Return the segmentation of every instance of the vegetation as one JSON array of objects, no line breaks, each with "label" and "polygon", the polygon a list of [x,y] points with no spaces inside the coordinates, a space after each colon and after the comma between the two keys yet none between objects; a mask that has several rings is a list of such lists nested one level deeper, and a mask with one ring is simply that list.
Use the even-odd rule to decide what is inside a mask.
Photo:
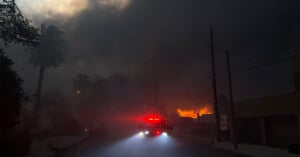
[{"label": "vegetation", "polygon": [[41,96],[42,88],[42,84],[44,76],[44,73],[47,68],[57,67],[59,64],[63,62],[63,53],[65,49],[66,48],[65,43],[61,38],[61,37],[63,33],[55,26],[51,25],[48,26],[42,25],[41,31],[42,35],[40,44],[38,46],[31,49],[31,56],[29,62],[35,67],[39,68],[39,75],[37,88],[36,93],[34,108],[34,116],[37,122],[39,110]]},{"label": "vegetation", "polygon": [[13,61],[7,57],[2,49],[0,49],[0,101],[0,144],[0,156],[20,156],[25,154],[29,149],[30,143],[29,145],[30,139],[29,132],[16,133],[14,128],[18,123],[20,118],[19,118],[22,100],[24,99],[24,94],[22,86],[22,80],[12,68]]},{"label": "vegetation", "polygon": [[[24,98],[24,94],[22,86],[22,80],[12,68],[13,61],[6,56],[4,49],[0,48],[0,116],[0,156],[17,156],[19,157],[25,155],[29,151],[30,147],[31,137],[27,126],[21,130],[16,131],[15,126],[20,122],[20,115],[21,105]],[[9,44],[21,44],[25,46],[35,46],[39,44],[39,39],[38,30],[32,26],[29,25],[29,21],[23,16],[14,1],[15,0],[6,0],[0,2],[0,38],[3,42],[6,48]]]},{"label": "vegetation", "polygon": [[24,17],[13,0],[9,0],[1,2],[0,3],[0,37],[4,42],[6,46],[9,44],[16,44],[20,43],[26,46],[34,46],[38,45],[39,41],[39,39],[38,30],[29,24],[29,20]]},{"label": "vegetation", "polygon": [[7,57],[5,56],[4,52],[1,48],[0,51],[0,76],[1,74],[0,81],[0,112],[1,110],[0,119],[0,123],[1,123],[0,127],[2,132],[6,132],[12,129],[18,121],[18,117],[20,109],[21,103],[21,101],[24,97],[24,93],[22,87],[22,80],[11,67],[13,65],[13,61]]}]

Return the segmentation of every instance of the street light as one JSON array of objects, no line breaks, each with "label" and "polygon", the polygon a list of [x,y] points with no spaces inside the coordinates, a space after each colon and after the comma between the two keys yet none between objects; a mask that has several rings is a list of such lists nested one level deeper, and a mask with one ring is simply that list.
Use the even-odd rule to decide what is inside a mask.
[{"label": "street light", "polygon": [[80,90],[76,90],[76,94],[78,95],[82,92]]},{"label": "street light", "polygon": [[238,146],[236,134],[236,124],[234,108],[233,96],[232,81],[231,71],[230,60],[230,55],[229,51],[228,51],[224,49],[219,47],[215,47],[215,48],[220,50],[225,53],[226,56],[227,66],[228,81],[229,85],[229,94],[231,107],[231,111],[232,127],[232,132],[234,147],[234,149],[238,149]]}]

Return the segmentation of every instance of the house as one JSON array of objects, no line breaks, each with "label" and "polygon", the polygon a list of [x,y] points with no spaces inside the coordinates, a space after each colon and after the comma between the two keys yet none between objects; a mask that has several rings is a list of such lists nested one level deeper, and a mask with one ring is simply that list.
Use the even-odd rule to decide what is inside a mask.
[{"label": "house", "polygon": [[300,55],[294,55],[292,59],[295,85],[295,91],[291,93],[261,97],[261,98],[254,99],[242,101],[236,103],[234,108],[236,116],[237,122],[237,136],[239,141],[242,142],[252,143],[280,147],[287,147],[292,144],[300,143]]}]

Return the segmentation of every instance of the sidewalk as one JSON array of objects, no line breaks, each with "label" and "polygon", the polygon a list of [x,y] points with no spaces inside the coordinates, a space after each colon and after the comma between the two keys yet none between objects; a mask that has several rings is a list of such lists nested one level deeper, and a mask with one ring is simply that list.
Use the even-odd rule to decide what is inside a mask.
[{"label": "sidewalk", "polygon": [[234,150],[233,145],[233,143],[229,142],[216,142],[214,139],[214,144],[212,144],[212,140],[208,138],[206,138],[199,136],[195,135],[191,135],[177,134],[177,136],[182,136],[195,139],[199,142],[216,148],[221,149],[228,151],[234,152],[245,155],[251,157],[300,157],[300,155],[299,155],[288,153],[288,150],[286,149],[275,148],[263,145],[240,144],[239,144],[237,150]]},{"label": "sidewalk", "polygon": [[53,157],[57,152],[49,147],[50,145],[56,148],[61,149],[67,148],[81,141],[81,140],[85,138],[82,136],[56,136],[58,137],[53,137],[49,138],[46,140],[35,140],[33,141],[31,146],[31,150],[28,155],[25,156],[27,157]]},{"label": "sidewalk", "polygon": [[260,145],[241,144],[238,145],[238,149],[236,150],[234,150],[233,145],[232,143],[226,142],[218,142],[212,145],[213,147],[225,150],[234,152],[248,156],[253,157],[300,157],[300,155],[297,155],[288,153],[288,150],[284,149],[276,148]]}]

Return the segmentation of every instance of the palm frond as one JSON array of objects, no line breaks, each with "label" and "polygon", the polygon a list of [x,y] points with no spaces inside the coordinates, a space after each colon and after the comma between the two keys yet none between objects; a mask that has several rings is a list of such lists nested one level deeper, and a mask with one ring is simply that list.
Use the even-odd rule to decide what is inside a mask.
[{"label": "palm frond", "polygon": [[63,34],[63,32],[59,30],[56,26],[52,25],[48,25],[50,26],[43,26],[42,32],[42,36],[40,44],[36,47],[30,50],[31,54],[29,61],[33,66],[38,67],[39,67],[43,66],[45,68],[56,67],[64,61],[64,52],[67,48],[66,43],[61,37]]}]

